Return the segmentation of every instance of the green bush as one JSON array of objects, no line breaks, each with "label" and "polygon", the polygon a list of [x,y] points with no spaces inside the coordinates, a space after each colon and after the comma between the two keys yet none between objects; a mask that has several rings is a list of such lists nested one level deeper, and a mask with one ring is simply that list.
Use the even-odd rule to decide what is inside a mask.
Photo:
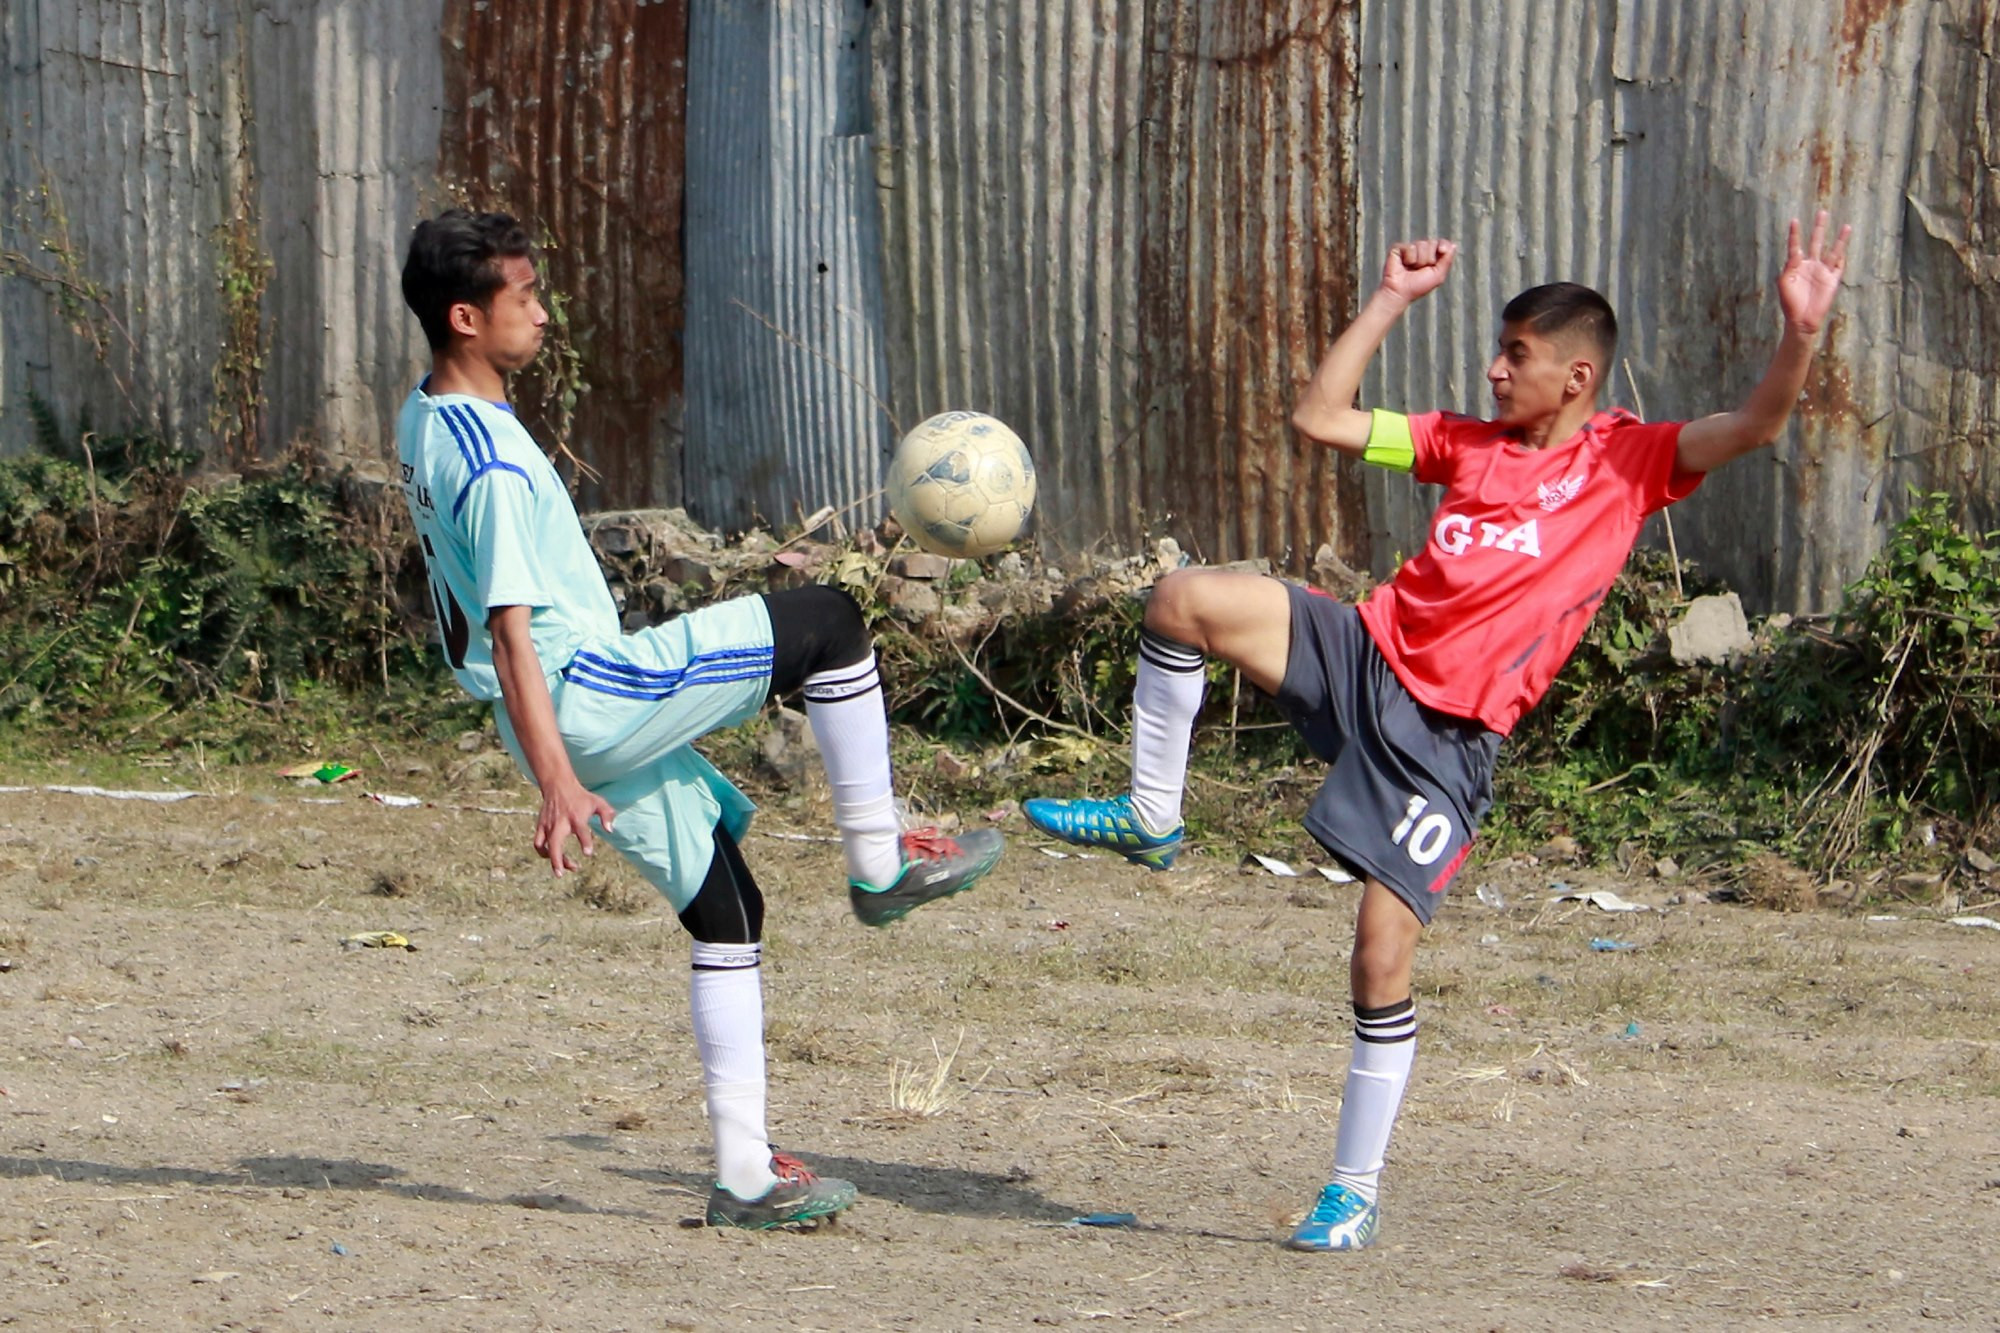
[{"label": "green bush", "polygon": [[1822,851],[1835,862],[1861,849],[1893,850],[1917,813],[1951,820],[1978,832],[1990,824],[2000,803],[2000,532],[1975,537],[1952,519],[1948,495],[1914,496],[1918,503],[1859,581],[1849,587],[1836,625],[1841,658],[1808,695],[1821,725],[1841,737],[1842,759],[1817,794],[1815,817],[1822,826]]},{"label": "green bush", "polygon": [[280,708],[306,686],[386,689],[392,680],[435,682],[441,674],[413,591],[422,584],[399,497],[327,477],[298,454],[264,475],[208,481],[187,480],[173,452],[139,438],[95,442],[86,463],[44,454],[0,460],[0,586],[7,596],[0,624],[0,718],[114,732],[131,719],[223,697]]}]

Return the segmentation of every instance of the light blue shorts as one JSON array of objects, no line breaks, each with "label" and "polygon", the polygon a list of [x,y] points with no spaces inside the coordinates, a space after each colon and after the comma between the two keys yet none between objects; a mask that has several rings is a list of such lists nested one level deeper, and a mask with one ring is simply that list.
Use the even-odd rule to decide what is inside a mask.
[{"label": "light blue shorts", "polygon": [[[628,858],[680,913],[699,891],[713,855],[713,829],[719,823],[740,842],[755,806],[691,746],[702,735],[744,722],[758,711],[768,693],[773,660],[771,625],[763,597],[749,596],[711,605],[638,633],[586,643],[549,683],[559,729],[580,783],[612,805],[616,816],[603,838]],[[501,737],[525,775],[531,775],[504,706],[495,708]]]}]

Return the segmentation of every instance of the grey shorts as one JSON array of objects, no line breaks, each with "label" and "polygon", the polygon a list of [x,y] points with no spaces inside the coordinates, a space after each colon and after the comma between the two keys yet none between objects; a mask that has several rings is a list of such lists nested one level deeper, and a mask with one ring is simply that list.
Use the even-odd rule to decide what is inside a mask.
[{"label": "grey shorts", "polygon": [[1313,752],[1331,766],[1303,821],[1308,831],[1354,874],[1382,881],[1427,924],[1468,851],[1479,823],[1492,804],[1492,777],[1501,737],[1478,722],[1437,712],[1412,697],[1377,648],[1354,607],[1298,586],[1291,586],[1291,642],[1286,674],[1276,702]]}]

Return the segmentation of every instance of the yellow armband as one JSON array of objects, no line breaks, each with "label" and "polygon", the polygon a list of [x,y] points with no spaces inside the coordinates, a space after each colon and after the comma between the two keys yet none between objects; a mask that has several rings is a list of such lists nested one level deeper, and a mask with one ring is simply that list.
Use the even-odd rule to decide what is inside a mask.
[{"label": "yellow armband", "polygon": [[1371,413],[1371,428],[1363,453],[1364,462],[1403,472],[1411,471],[1414,464],[1414,443],[1407,415],[1374,408]]}]

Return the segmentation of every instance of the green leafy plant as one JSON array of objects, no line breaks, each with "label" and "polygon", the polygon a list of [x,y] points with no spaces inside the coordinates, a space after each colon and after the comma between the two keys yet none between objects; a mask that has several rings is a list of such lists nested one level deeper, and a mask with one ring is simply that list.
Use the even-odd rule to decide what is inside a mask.
[{"label": "green leafy plant", "polygon": [[[1922,495],[1861,579],[1849,587],[1838,623],[1841,642],[1852,653],[1842,664],[1841,681],[1858,694],[1856,708],[1821,715],[1843,723],[1844,759],[1813,796],[1813,815],[1824,824],[1821,852],[1835,862],[1870,844],[1894,844],[1903,830],[1902,811],[1918,806],[1977,827],[1989,822],[2000,799],[2000,532],[1974,536],[1953,519],[1948,495]],[[1886,815],[1876,808],[1881,797],[1897,812]]]}]

